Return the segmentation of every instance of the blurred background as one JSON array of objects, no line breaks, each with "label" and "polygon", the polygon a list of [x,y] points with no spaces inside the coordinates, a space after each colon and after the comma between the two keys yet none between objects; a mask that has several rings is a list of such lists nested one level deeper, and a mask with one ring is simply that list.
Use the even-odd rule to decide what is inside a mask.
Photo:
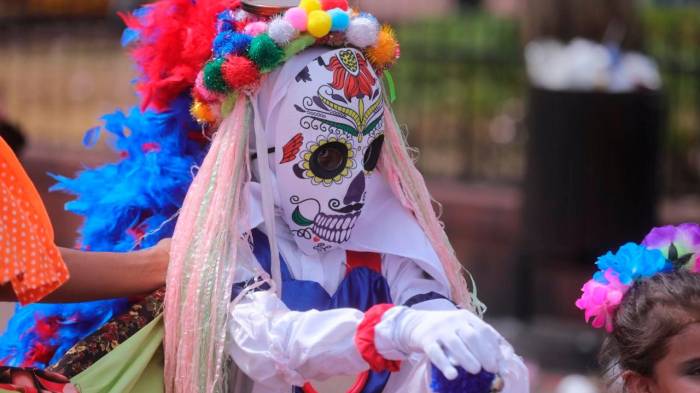
[{"label": "blurred background", "polygon": [[[569,392],[568,385],[586,388],[584,381],[561,378],[573,373],[596,377],[595,356],[602,336],[584,325],[582,315],[573,305],[582,283],[592,275],[595,257],[625,241],[639,241],[653,225],[700,220],[700,0],[363,0],[354,2],[394,25],[401,44],[402,59],[392,70],[398,96],[394,106],[400,121],[404,124],[435,199],[442,203],[442,218],[459,256],[478,284],[478,295],[489,307],[487,318],[508,335],[532,366],[534,392]],[[135,8],[143,1],[131,0],[0,0],[0,129],[2,136],[23,149],[21,157],[49,208],[59,245],[72,246],[80,219],[62,211],[67,196],[46,191],[52,183],[46,172],[70,175],[81,168],[116,158],[104,143],[86,151],[81,142],[85,131],[100,124],[99,115],[136,103],[130,83],[136,74],[126,52],[119,44],[122,26],[115,13]],[[13,306],[0,305],[0,329]],[[580,392],[596,392],[593,384]]]}]

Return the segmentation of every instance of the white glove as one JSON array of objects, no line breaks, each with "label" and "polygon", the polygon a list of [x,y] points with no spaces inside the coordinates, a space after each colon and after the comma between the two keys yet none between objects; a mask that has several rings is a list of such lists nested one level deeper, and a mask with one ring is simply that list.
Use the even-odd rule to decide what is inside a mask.
[{"label": "white glove", "polygon": [[389,360],[401,360],[415,353],[425,354],[436,367],[449,379],[454,379],[459,374],[454,366],[460,366],[470,373],[477,374],[483,367],[486,371],[497,373],[503,360],[500,344],[507,342],[489,325],[470,312],[463,310],[437,311],[420,311],[401,306],[397,306],[389,310],[383,315],[382,320],[375,328],[375,346],[380,354]]}]

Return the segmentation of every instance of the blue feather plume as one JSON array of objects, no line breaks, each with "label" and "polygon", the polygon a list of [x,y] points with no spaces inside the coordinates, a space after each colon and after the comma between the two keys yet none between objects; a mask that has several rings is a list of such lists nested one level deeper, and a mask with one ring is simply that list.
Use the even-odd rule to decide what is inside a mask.
[{"label": "blue feather plume", "polygon": [[[85,217],[85,221],[80,230],[80,246],[82,250],[124,252],[153,245],[163,238],[173,235],[175,220],[169,220],[176,215],[192,180],[192,168],[200,164],[206,152],[207,141],[201,137],[201,130],[189,113],[191,98],[184,96],[173,101],[169,110],[161,112],[143,111],[134,106],[128,113],[117,111],[103,117],[104,128],[112,137],[112,148],[120,154],[119,161],[83,170],[74,178],[52,175],[58,182],[50,190],[63,191],[75,195],[76,199],[66,204],[66,210]],[[44,367],[60,359],[70,347],[96,330],[111,318],[126,311],[128,303],[124,298],[88,303],[55,305],[34,304],[17,309],[0,341],[0,364]],[[84,140],[92,145],[100,133],[93,129]],[[38,350],[55,350],[50,359],[36,356]],[[46,332],[46,325],[51,325],[55,331]]]}]

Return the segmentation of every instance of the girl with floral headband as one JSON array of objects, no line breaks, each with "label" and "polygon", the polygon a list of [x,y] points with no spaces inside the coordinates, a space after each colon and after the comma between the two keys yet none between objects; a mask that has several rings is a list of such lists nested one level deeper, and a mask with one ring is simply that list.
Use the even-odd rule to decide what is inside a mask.
[{"label": "girl with floral headband", "polygon": [[610,334],[606,338],[599,356],[611,389],[617,388],[630,393],[695,393],[700,391],[700,226],[693,224],[683,224],[678,226],[667,226],[653,229],[639,245],[629,243],[623,246],[614,254],[609,252],[598,259],[597,265],[600,270],[582,287],[583,295],[576,303],[577,307],[585,311],[585,317],[595,328],[604,328]]}]

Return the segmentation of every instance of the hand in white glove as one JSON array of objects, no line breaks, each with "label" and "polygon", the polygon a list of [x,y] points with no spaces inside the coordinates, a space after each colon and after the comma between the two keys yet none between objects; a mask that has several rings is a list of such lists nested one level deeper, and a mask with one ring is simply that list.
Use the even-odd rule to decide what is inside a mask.
[{"label": "hand in white glove", "polygon": [[470,373],[477,374],[483,367],[486,371],[498,373],[502,359],[501,344],[507,342],[493,328],[471,313],[465,310],[435,311],[421,311],[399,306],[386,312],[375,329],[375,345],[380,354],[388,359],[399,360],[415,353],[425,354],[436,367],[449,379],[454,379],[459,374],[454,366],[460,366]]}]

